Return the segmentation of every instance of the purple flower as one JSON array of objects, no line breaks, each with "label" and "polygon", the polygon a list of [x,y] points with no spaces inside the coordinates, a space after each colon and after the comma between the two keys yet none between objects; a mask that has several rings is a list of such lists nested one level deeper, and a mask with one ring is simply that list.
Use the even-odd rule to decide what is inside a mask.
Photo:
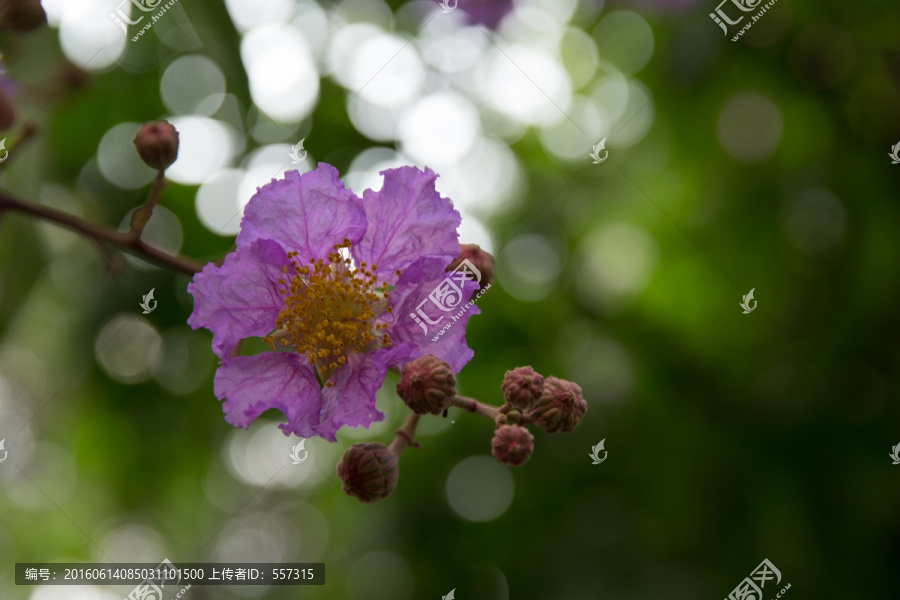
[{"label": "purple flower", "polygon": [[[220,268],[208,263],[188,287],[196,302],[188,323],[194,328],[205,327],[213,332],[212,348],[222,362],[214,378],[214,392],[223,402],[226,422],[245,428],[265,410],[276,407],[288,418],[280,426],[286,435],[319,436],[334,442],[340,426],[366,426],[385,418],[375,407],[375,396],[389,368],[428,354],[438,356],[458,372],[473,356],[464,339],[466,321],[479,310],[472,306],[434,343],[410,315],[446,277],[445,267],[458,255],[459,212],[435,191],[435,173],[406,166],[381,172],[385,179],[381,191],[365,190],[362,200],[342,185],[334,167],[320,162],[316,170],[301,175],[295,170],[259,189],[246,206],[234,253],[229,254]],[[260,336],[272,349],[253,356],[230,356],[240,339]],[[463,286],[463,297],[467,300],[479,285],[469,280]],[[430,320],[450,314],[426,310]]]}]

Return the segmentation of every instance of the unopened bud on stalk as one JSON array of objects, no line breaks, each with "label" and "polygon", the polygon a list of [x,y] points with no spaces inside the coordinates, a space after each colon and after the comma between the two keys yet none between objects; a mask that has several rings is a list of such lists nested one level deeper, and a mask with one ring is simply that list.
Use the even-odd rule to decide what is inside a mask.
[{"label": "unopened bud on stalk", "polygon": [[465,260],[469,260],[480,273],[481,277],[479,284],[482,289],[492,282],[495,273],[493,257],[488,253],[475,244],[461,244],[459,256],[451,262],[445,270],[452,271],[458,267]]},{"label": "unopened bud on stalk", "polygon": [[337,466],[337,474],[342,482],[342,488],[344,492],[366,503],[376,502],[390,495],[396,487],[398,478],[398,457],[384,445],[379,443],[356,443],[346,450]]},{"label": "unopened bud on stalk", "polygon": [[496,429],[491,443],[492,453],[499,462],[507,466],[521,466],[528,461],[534,449],[533,436],[526,428],[516,425],[502,425]]},{"label": "unopened bud on stalk", "polygon": [[177,160],[179,144],[179,133],[168,121],[160,120],[146,123],[139,129],[133,141],[142,160],[149,166],[159,171],[164,170]]},{"label": "unopened bud on stalk", "polygon": [[404,364],[401,370],[401,378],[397,386],[397,393],[408,407],[417,414],[440,414],[450,406],[452,400],[456,395],[456,379],[453,371],[449,364],[432,355],[427,355]]},{"label": "unopened bud on stalk", "polygon": [[543,391],[544,377],[535,371],[529,366],[522,366],[506,372],[501,388],[506,402],[510,407],[524,412],[530,410],[537,402],[541,396]]},{"label": "unopened bud on stalk", "polygon": [[537,425],[549,433],[564,432],[572,431],[581,421],[587,410],[587,404],[582,395],[582,388],[575,383],[552,377],[545,378],[543,392],[535,407],[527,413]]},{"label": "unopened bud on stalk", "polygon": [[0,0],[0,31],[28,32],[47,23],[47,16],[39,0]]}]

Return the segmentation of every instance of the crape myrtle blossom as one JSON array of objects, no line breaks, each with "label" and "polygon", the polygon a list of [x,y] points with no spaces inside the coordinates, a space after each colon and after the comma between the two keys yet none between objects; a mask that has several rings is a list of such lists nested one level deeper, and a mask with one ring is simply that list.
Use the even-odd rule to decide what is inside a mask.
[{"label": "crape myrtle blossom", "polygon": [[[288,418],[280,426],[286,435],[319,436],[335,443],[340,426],[365,427],[386,417],[375,408],[375,393],[382,385],[387,369],[431,353],[458,371],[474,356],[465,341],[465,323],[435,344],[423,336],[416,322],[408,317],[446,276],[445,268],[460,252],[457,229],[462,219],[451,203],[435,190],[435,172],[408,166],[384,171],[381,191],[366,190],[360,198],[342,184],[334,167],[320,162],[316,170],[301,174],[294,170],[258,189],[245,208],[235,249],[220,267],[210,263],[187,286],[196,303],[188,322],[194,329],[205,327],[213,332],[212,348],[221,361],[214,379],[214,392],[223,403],[226,422],[245,428],[266,410],[275,407]],[[252,356],[231,356],[241,339],[260,337],[271,349]],[[462,291],[468,299],[479,284],[469,280]],[[475,306],[462,319],[480,313]]]}]

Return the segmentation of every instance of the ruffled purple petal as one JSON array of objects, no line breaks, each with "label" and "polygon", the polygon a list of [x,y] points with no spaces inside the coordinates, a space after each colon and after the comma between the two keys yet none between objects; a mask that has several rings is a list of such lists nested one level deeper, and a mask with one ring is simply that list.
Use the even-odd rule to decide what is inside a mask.
[{"label": "ruffled purple petal", "polygon": [[226,421],[235,426],[245,428],[265,411],[271,408],[279,409],[287,418],[287,422],[280,425],[286,436],[292,433],[301,437],[311,437],[316,435],[322,404],[321,390],[312,367],[298,354],[290,352],[265,352],[254,356],[240,356],[226,359],[216,372],[214,380],[214,390],[217,397],[222,401]]},{"label": "ruffled purple petal", "polygon": [[194,309],[187,322],[194,330],[202,326],[213,332],[213,351],[221,358],[227,357],[242,338],[269,334],[275,326],[277,316],[284,306],[283,296],[279,292],[278,279],[285,278],[281,267],[291,268],[284,249],[275,242],[267,240],[259,240],[227,255],[222,266],[207,264],[200,273],[196,274],[187,289],[194,297]]},{"label": "ruffled purple petal", "polygon": [[353,255],[357,262],[364,262],[377,265],[378,282],[394,283],[397,279],[395,271],[424,256],[442,259],[444,267],[459,254],[459,246],[457,229],[461,222],[461,218],[449,199],[441,197],[434,185],[437,175],[426,167],[424,172],[415,167],[405,166],[383,171],[384,181],[381,191],[366,190],[363,194],[363,201],[369,225],[362,242],[353,248]]},{"label": "ruffled purple petal", "polygon": [[319,163],[316,170],[301,175],[296,171],[286,172],[284,179],[272,181],[259,189],[246,206],[241,224],[241,230],[236,239],[237,247],[245,246],[260,238],[276,240],[286,249],[298,252],[300,260],[304,262],[311,258],[326,258],[336,244],[341,243],[345,238],[356,244],[362,239],[366,229],[366,217],[362,201],[343,185],[335,168],[325,163]]},{"label": "ruffled purple petal", "polygon": [[321,416],[321,423],[317,429],[317,434],[331,441],[336,441],[335,432],[343,426],[357,427],[362,426],[367,428],[371,423],[383,421],[386,416],[376,409],[376,393],[383,383],[388,368],[409,359],[414,349],[413,345],[395,343],[391,348],[383,348],[368,354],[350,354],[346,363],[330,377],[333,387],[322,389],[322,395],[324,399]]},{"label": "ruffled purple petal", "polygon": [[[473,315],[480,314],[478,307],[468,302],[478,288],[478,282],[468,280],[463,284],[461,297],[457,294],[443,298],[442,305],[450,310],[445,311],[428,297],[437,288],[443,285],[450,274],[445,271],[441,259],[427,258],[418,261],[405,269],[390,297],[395,320],[387,330],[394,344],[410,343],[417,347],[410,359],[425,355],[432,354],[445,361],[458,373],[475,354],[466,344],[465,333],[468,320]],[[427,329],[427,333],[417,321],[412,315],[418,318]],[[425,313],[425,318],[420,315],[419,310]]]}]

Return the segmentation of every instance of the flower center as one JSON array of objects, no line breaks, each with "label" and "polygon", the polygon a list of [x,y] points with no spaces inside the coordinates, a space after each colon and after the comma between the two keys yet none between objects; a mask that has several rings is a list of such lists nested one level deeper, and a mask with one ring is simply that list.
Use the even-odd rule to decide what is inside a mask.
[{"label": "flower center", "polygon": [[[393,308],[387,305],[388,285],[384,282],[381,288],[377,288],[376,275],[377,266],[361,263],[358,268],[353,268],[349,256],[350,241],[345,239],[341,244],[335,245],[326,262],[321,259],[309,259],[308,265],[298,263],[296,251],[287,253],[294,273],[289,282],[279,278],[278,283],[286,287],[279,292],[285,296],[285,305],[277,317],[275,333],[262,339],[274,350],[277,343],[307,356],[310,364],[314,365],[326,387],[331,387],[330,376],[345,362],[347,354],[371,351],[380,346],[390,347],[391,342],[386,323],[372,324],[373,320],[384,312],[391,313]],[[288,275],[288,267],[284,266],[283,273]]]}]

